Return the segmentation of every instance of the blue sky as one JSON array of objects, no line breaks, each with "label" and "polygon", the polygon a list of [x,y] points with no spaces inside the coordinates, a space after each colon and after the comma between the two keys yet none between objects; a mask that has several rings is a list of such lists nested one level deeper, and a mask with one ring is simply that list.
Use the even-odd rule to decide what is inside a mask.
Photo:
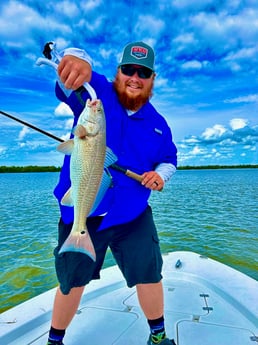
[{"label": "blue sky", "polygon": [[[71,127],[71,114],[54,96],[55,71],[46,66],[39,67],[34,63],[41,55],[44,44],[49,41],[55,41],[59,50],[69,47],[85,48],[94,61],[94,69],[112,79],[124,45],[131,41],[141,40],[153,46],[156,52],[156,82],[152,102],[167,120],[172,129],[174,139],[178,148],[178,165],[243,164],[258,164],[258,70],[258,2],[254,0],[230,0],[226,1],[196,0],[108,1],[104,0],[76,1],[35,1],[31,0],[15,1],[4,0],[0,5],[0,87],[1,91],[0,109],[35,125],[59,137],[66,138]],[[0,165],[62,165],[63,156],[56,149],[57,142],[0,115],[1,125]]]}]

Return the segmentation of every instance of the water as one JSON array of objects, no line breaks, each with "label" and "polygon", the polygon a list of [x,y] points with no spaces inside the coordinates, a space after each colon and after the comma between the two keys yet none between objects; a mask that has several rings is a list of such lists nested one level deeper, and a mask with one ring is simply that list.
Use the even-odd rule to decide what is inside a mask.
[{"label": "water", "polygon": [[[153,193],[150,201],[160,236],[161,249],[164,253],[176,250],[183,250],[194,251],[225,263],[258,280],[258,247],[257,243],[258,231],[258,169],[233,169],[231,170],[198,170],[178,171],[171,181],[161,193],[157,192]],[[52,194],[53,189],[58,179],[58,173],[26,173],[22,174],[0,174],[0,200],[1,204],[0,223],[0,263],[1,267],[0,278],[0,312],[20,303],[57,285],[52,252],[56,244],[56,232],[59,215],[57,204]],[[115,264],[110,252],[106,256],[105,267]]]}]

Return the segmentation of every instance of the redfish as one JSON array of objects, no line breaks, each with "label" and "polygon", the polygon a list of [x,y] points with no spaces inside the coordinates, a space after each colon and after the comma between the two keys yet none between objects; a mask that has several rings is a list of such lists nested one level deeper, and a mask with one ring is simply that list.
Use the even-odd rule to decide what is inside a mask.
[{"label": "redfish", "polygon": [[[104,109],[102,103],[98,98],[94,100],[87,100],[85,108],[79,117],[77,125],[74,130],[74,139],[71,139],[59,145],[58,150],[66,154],[71,154],[70,169],[71,188],[66,193],[60,202],[64,205],[74,207],[74,220],[71,232],[58,253],[71,252],[81,252],[87,254],[94,262],[96,259],[96,253],[86,225],[86,220],[92,209],[100,187],[105,165],[104,165],[106,154],[106,130]],[[112,160],[112,150],[110,164],[116,159]]]}]

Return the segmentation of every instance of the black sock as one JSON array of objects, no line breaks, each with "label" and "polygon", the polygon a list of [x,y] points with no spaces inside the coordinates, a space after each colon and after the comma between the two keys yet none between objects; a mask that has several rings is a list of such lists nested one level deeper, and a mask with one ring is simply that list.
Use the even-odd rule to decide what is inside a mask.
[{"label": "black sock", "polygon": [[55,345],[62,344],[62,340],[63,340],[65,334],[65,330],[63,330],[55,329],[55,328],[51,326],[51,328],[49,332],[48,345]]},{"label": "black sock", "polygon": [[158,343],[166,337],[165,330],[164,322],[164,318],[163,316],[159,318],[154,320],[148,320],[148,325],[149,323],[151,333],[152,341],[158,344]]}]

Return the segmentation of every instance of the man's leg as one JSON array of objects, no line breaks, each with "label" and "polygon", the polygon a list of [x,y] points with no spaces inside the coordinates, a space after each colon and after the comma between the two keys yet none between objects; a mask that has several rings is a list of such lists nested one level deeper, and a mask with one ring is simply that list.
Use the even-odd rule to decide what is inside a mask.
[{"label": "man's leg", "polygon": [[145,315],[148,320],[152,320],[157,319],[163,316],[164,310],[164,303],[163,288],[161,280],[159,283],[143,284],[138,284],[136,285],[137,293],[140,305]]},{"label": "man's leg", "polygon": [[47,345],[63,345],[63,340],[65,333],[66,329],[69,325],[75,314],[78,308],[80,302],[81,296],[84,290],[84,287],[75,287],[70,290],[69,294],[64,295],[59,288],[57,290],[54,303],[52,317],[51,327],[49,333],[48,341]]},{"label": "man's leg", "polygon": [[84,290],[84,287],[77,287],[71,289],[69,294],[68,295],[64,295],[58,287],[55,298],[53,311],[52,318],[52,327],[63,330],[67,328],[74,316],[78,308],[82,294]]},{"label": "man's leg", "polygon": [[137,294],[140,305],[148,321],[151,333],[147,343],[147,345],[176,345],[174,340],[170,340],[166,337],[164,315],[164,300],[163,285],[161,281],[157,283],[147,284],[140,284],[136,285]]},{"label": "man's leg", "polygon": [[151,334],[148,341],[148,345],[158,344],[165,345],[172,345],[173,343],[166,336],[163,311],[164,307],[164,301],[161,270],[163,261],[160,250],[158,235],[153,219],[150,206],[141,215],[131,222],[117,227],[114,232],[114,235],[110,247],[115,258],[126,280],[129,287],[136,286],[139,302],[142,309],[147,319],[150,329]]},{"label": "man's leg", "polygon": [[107,235],[99,233],[95,231],[98,227],[101,221],[101,217],[93,217],[88,219],[87,224],[97,255],[97,261],[95,262],[85,254],[76,252],[68,252],[59,256],[59,249],[71,231],[72,224],[65,224],[60,219],[59,226],[59,231],[58,246],[54,249],[56,271],[60,286],[57,290],[55,298],[52,316],[52,324],[49,332],[48,345],[62,345],[66,329],[73,318],[78,308],[85,285],[92,279],[99,279],[99,272],[103,263],[108,243]]},{"label": "man's leg", "polygon": [[145,284],[137,284],[136,287],[139,302],[142,309],[148,321],[150,327],[151,333],[147,345],[159,344],[162,345],[176,345],[174,340],[169,340],[166,336],[164,320],[164,298],[163,285],[161,281],[157,283]]}]

